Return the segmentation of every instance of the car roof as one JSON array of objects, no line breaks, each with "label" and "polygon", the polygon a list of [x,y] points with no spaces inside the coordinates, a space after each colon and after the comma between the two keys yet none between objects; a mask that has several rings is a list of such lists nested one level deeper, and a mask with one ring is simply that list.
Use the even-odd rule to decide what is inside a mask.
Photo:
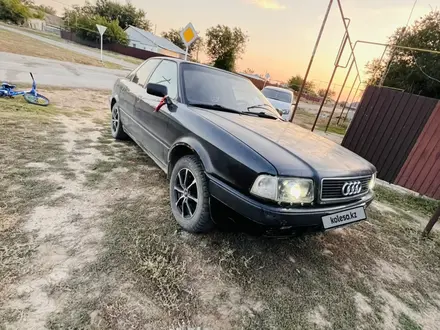
[{"label": "car roof", "polygon": [[[249,79],[239,74],[225,70],[221,69],[208,65],[195,62],[189,61],[183,59],[171,57],[161,56],[157,56],[159,57],[150,57],[153,58],[158,59],[169,60],[173,61],[179,64],[187,63],[193,65],[195,65],[208,68],[219,71],[227,73],[243,79],[251,81]],[[147,60],[150,59],[149,57]]]},{"label": "car roof", "polygon": [[294,94],[293,93],[291,90],[284,88],[272,86],[267,86],[263,88],[266,89],[270,89],[278,91],[286,92]]}]

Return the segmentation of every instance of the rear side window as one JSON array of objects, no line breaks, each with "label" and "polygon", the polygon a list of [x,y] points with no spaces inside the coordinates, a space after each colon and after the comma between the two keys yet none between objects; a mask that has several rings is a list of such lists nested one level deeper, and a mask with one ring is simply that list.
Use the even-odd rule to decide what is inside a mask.
[{"label": "rear side window", "polygon": [[150,78],[149,83],[154,83],[163,85],[167,87],[168,91],[168,96],[172,98],[177,98],[177,80],[178,76],[177,69],[177,65],[174,61],[163,60],[156,69]]},{"label": "rear side window", "polygon": [[157,65],[158,64],[160,60],[156,59],[151,59],[149,60],[148,60],[139,68],[133,73],[128,76],[129,79],[133,82],[143,87],[146,84],[147,80],[151,73]]}]

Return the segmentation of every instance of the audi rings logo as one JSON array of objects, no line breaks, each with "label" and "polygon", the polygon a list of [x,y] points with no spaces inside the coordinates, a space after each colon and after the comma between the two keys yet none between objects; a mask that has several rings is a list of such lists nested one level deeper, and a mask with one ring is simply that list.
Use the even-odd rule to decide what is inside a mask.
[{"label": "audi rings logo", "polygon": [[362,189],[362,185],[360,181],[352,181],[350,182],[345,182],[342,188],[342,192],[343,196],[350,196],[355,195],[360,193]]}]

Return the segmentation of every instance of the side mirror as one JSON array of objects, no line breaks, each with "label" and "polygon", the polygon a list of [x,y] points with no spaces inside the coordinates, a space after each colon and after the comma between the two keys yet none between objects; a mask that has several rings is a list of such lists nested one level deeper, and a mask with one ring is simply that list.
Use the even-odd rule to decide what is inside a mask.
[{"label": "side mirror", "polygon": [[166,86],[159,84],[152,83],[148,83],[146,89],[148,94],[155,95],[153,96],[163,97],[167,96],[168,93],[167,88]]}]

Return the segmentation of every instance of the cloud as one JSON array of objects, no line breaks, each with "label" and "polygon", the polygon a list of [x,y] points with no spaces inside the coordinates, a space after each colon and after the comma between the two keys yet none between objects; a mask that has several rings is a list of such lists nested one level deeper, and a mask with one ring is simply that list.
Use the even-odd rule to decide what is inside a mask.
[{"label": "cloud", "polygon": [[282,10],[286,8],[287,7],[283,5],[278,2],[278,0],[250,0],[250,2],[260,7],[265,9],[276,10]]}]

